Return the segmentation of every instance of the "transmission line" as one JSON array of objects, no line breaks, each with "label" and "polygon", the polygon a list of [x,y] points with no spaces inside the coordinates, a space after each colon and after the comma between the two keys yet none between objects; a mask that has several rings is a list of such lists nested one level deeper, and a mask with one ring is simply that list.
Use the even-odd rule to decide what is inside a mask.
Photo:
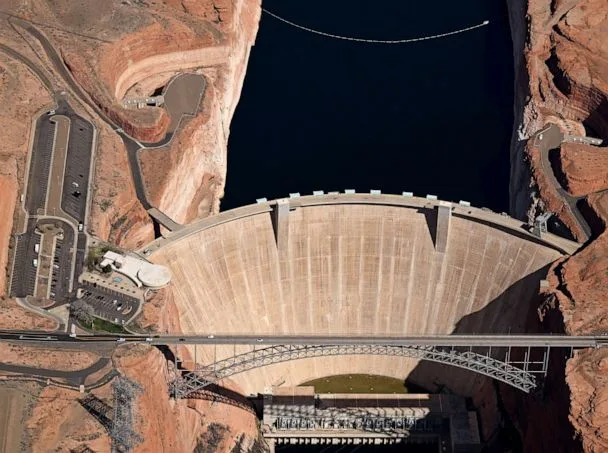
[{"label": "transmission line", "polygon": [[486,20],[479,24],[456,30],[444,33],[420,37],[395,40],[390,40],[370,39],[338,35],[317,30],[297,24],[282,17],[262,7],[262,11],[272,17],[282,22],[298,29],[322,36],[337,39],[349,41],[380,44],[401,44],[436,39],[458,34],[462,33],[483,27],[489,24],[489,20]]}]

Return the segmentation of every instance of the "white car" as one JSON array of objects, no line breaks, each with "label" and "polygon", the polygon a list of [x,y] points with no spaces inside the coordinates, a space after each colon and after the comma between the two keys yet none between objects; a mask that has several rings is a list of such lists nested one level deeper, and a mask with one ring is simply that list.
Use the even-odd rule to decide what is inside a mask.
[{"label": "white car", "polygon": [[207,337],[208,339],[212,339],[216,337],[213,335],[208,335]]}]

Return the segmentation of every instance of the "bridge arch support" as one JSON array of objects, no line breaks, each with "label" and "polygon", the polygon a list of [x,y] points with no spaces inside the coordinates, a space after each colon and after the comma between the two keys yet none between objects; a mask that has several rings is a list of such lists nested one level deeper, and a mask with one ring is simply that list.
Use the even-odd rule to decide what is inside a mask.
[{"label": "bridge arch support", "polygon": [[274,364],[295,360],[318,357],[354,355],[376,355],[405,357],[436,362],[457,367],[481,374],[505,383],[523,391],[528,392],[536,386],[535,373],[546,374],[547,353],[540,370],[530,371],[525,364],[523,369],[509,362],[492,357],[489,353],[485,355],[469,350],[464,351],[452,348],[424,345],[345,344],[341,345],[311,345],[283,344],[257,349],[230,357],[187,373],[173,383],[173,392],[176,398],[183,398],[225,378],[254,369]]}]

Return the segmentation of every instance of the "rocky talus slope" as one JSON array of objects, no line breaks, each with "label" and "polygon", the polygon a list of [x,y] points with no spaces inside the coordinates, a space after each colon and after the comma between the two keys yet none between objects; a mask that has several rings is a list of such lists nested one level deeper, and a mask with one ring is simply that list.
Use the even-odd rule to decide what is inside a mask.
[{"label": "rocky talus slope", "polygon": [[[602,0],[517,0],[509,3],[514,46],[516,81],[516,127],[512,145],[511,212],[520,217],[531,216],[542,210],[554,212],[576,237],[581,237],[581,229],[559,195],[543,173],[538,152],[529,139],[548,122],[557,123],[565,134],[594,136],[608,142],[608,3]],[[553,266],[549,279],[551,287],[547,292],[547,302],[560,310],[559,317],[563,319],[562,329],[573,334],[608,332],[608,306],[605,301],[608,290],[608,234],[605,229],[608,215],[608,161],[606,149],[584,144],[565,143],[550,155],[555,173],[563,187],[574,196],[589,196],[579,204],[593,231],[592,237],[576,254]],[[570,420],[585,451],[606,451],[608,447],[608,410],[605,393],[605,352],[588,351],[576,355],[567,363],[566,378],[570,393]]]}]

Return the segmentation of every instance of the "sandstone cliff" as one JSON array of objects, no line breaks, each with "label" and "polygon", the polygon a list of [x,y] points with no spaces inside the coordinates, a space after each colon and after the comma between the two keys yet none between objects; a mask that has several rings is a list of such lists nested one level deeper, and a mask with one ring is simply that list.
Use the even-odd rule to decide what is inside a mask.
[{"label": "sandstone cliff", "polygon": [[[167,382],[172,376],[172,369],[157,349],[143,345],[133,347],[122,347],[117,350],[114,359],[117,367],[125,377],[137,383],[141,388],[134,407],[135,431],[141,435],[144,440],[133,451],[138,452],[160,451],[183,452],[192,452],[197,447],[207,444],[209,451],[228,452],[239,442],[244,451],[248,451],[253,445],[258,436],[256,418],[254,414],[234,406],[222,404],[213,404],[209,401],[201,400],[170,400]],[[212,446],[207,432],[211,430],[216,430]]]},{"label": "sandstone cliff", "polygon": [[[515,116],[516,120],[511,149],[511,213],[519,217],[532,216],[540,210],[553,211],[575,236],[581,238],[581,230],[571,213],[549,182],[539,164],[539,156],[528,140],[548,122],[557,123],[565,134],[588,135],[608,140],[608,3],[602,0],[518,0],[508,2],[513,36],[516,82]],[[606,148],[567,143],[561,146],[552,163],[560,183],[574,196],[588,196],[587,203],[579,204],[593,231],[593,237],[575,255],[553,266],[545,308],[551,305],[560,309],[561,328],[572,334],[608,332],[608,307],[605,302],[608,261],[608,233],[604,230],[608,216],[608,196],[604,190],[608,189]],[[568,363],[566,380],[570,389],[571,421],[586,451],[602,451],[606,449],[606,409],[601,391],[605,386],[602,375],[605,364],[592,352],[579,354]],[[530,415],[530,431],[538,428]]]},{"label": "sandstone cliff", "polygon": [[[260,13],[260,4],[258,0],[240,0],[219,8],[218,31],[223,34],[214,54],[207,55],[208,63],[202,64],[195,59],[189,64],[199,66],[207,81],[207,85],[200,114],[181,130],[168,149],[152,150],[142,153],[142,165],[155,202],[161,210],[177,221],[184,223],[219,211],[219,201],[223,193],[226,174],[226,155],[230,121],[239,99],[251,46],[255,41]],[[200,10],[198,14],[209,14]]]},{"label": "sandstone cliff", "polygon": [[[36,18],[35,25],[57,51],[74,80],[86,94],[85,102],[79,104],[77,95],[54,73],[52,79],[59,89],[66,89],[98,127],[91,228],[96,236],[128,248],[138,247],[153,238],[152,224],[136,197],[123,143],[107,123],[85,104],[91,103],[120,128],[142,142],[155,142],[164,138],[173,120],[163,108],[124,109],[121,102],[126,98],[147,96],[160,91],[174,74],[186,71],[202,73],[208,82],[198,116],[186,122],[176,133],[171,145],[140,156],[146,179],[148,196],[156,206],[181,223],[218,211],[226,173],[226,149],[230,121],[239,97],[250,49],[254,42],[260,14],[260,0],[135,2],[99,2],[92,0],[80,2],[39,0],[34,2],[18,2],[11,6],[11,12],[24,19]],[[9,43],[13,47],[21,35],[41,58],[43,67],[54,69],[38,41],[26,29],[28,23],[14,19],[15,38]]]},{"label": "sandstone cliff", "polygon": [[[230,452],[238,444],[243,452],[250,451],[258,439],[257,419],[252,412],[233,405],[213,401],[213,395],[208,395],[208,399],[174,401],[169,398],[168,381],[174,377],[174,370],[157,349],[144,345],[118,347],[113,356],[114,365],[124,379],[131,381],[138,387],[132,408],[133,422],[131,428],[142,440],[135,445],[133,452],[160,452],[189,453],[205,447],[205,451]],[[37,400],[25,425],[26,434],[24,438],[28,451],[38,452],[53,451],[92,451],[105,452],[111,450],[111,436],[101,423],[87,412],[78,401],[84,396],[80,392],[50,386],[36,389]],[[114,403],[112,384],[108,383],[91,392],[111,408]],[[24,389],[29,384],[21,384]]]},{"label": "sandstone cliff", "polygon": [[604,350],[592,351],[578,352],[574,358],[569,361],[567,369],[567,381],[572,393],[571,402],[571,412],[570,419],[577,431],[582,434],[583,444],[587,451],[598,453],[608,451],[608,351]]},{"label": "sandstone cliff", "polygon": [[544,196],[542,187],[538,188],[536,180],[529,185],[529,173],[523,161],[530,157],[526,144],[528,139],[550,121],[559,124],[565,132],[582,136],[586,129],[591,135],[608,138],[608,88],[606,55],[608,51],[606,36],[606,3],[601,0],[564,0],[560,1],[538,0],[517,0],[508,3],[509,7],[514,48],[516,78],[515,83],[515,129],[512,143],[511,164],[511,213],[519,217],[525,216],[534,203],[532,196],[539,190],[544,203],[551,203]]}]

